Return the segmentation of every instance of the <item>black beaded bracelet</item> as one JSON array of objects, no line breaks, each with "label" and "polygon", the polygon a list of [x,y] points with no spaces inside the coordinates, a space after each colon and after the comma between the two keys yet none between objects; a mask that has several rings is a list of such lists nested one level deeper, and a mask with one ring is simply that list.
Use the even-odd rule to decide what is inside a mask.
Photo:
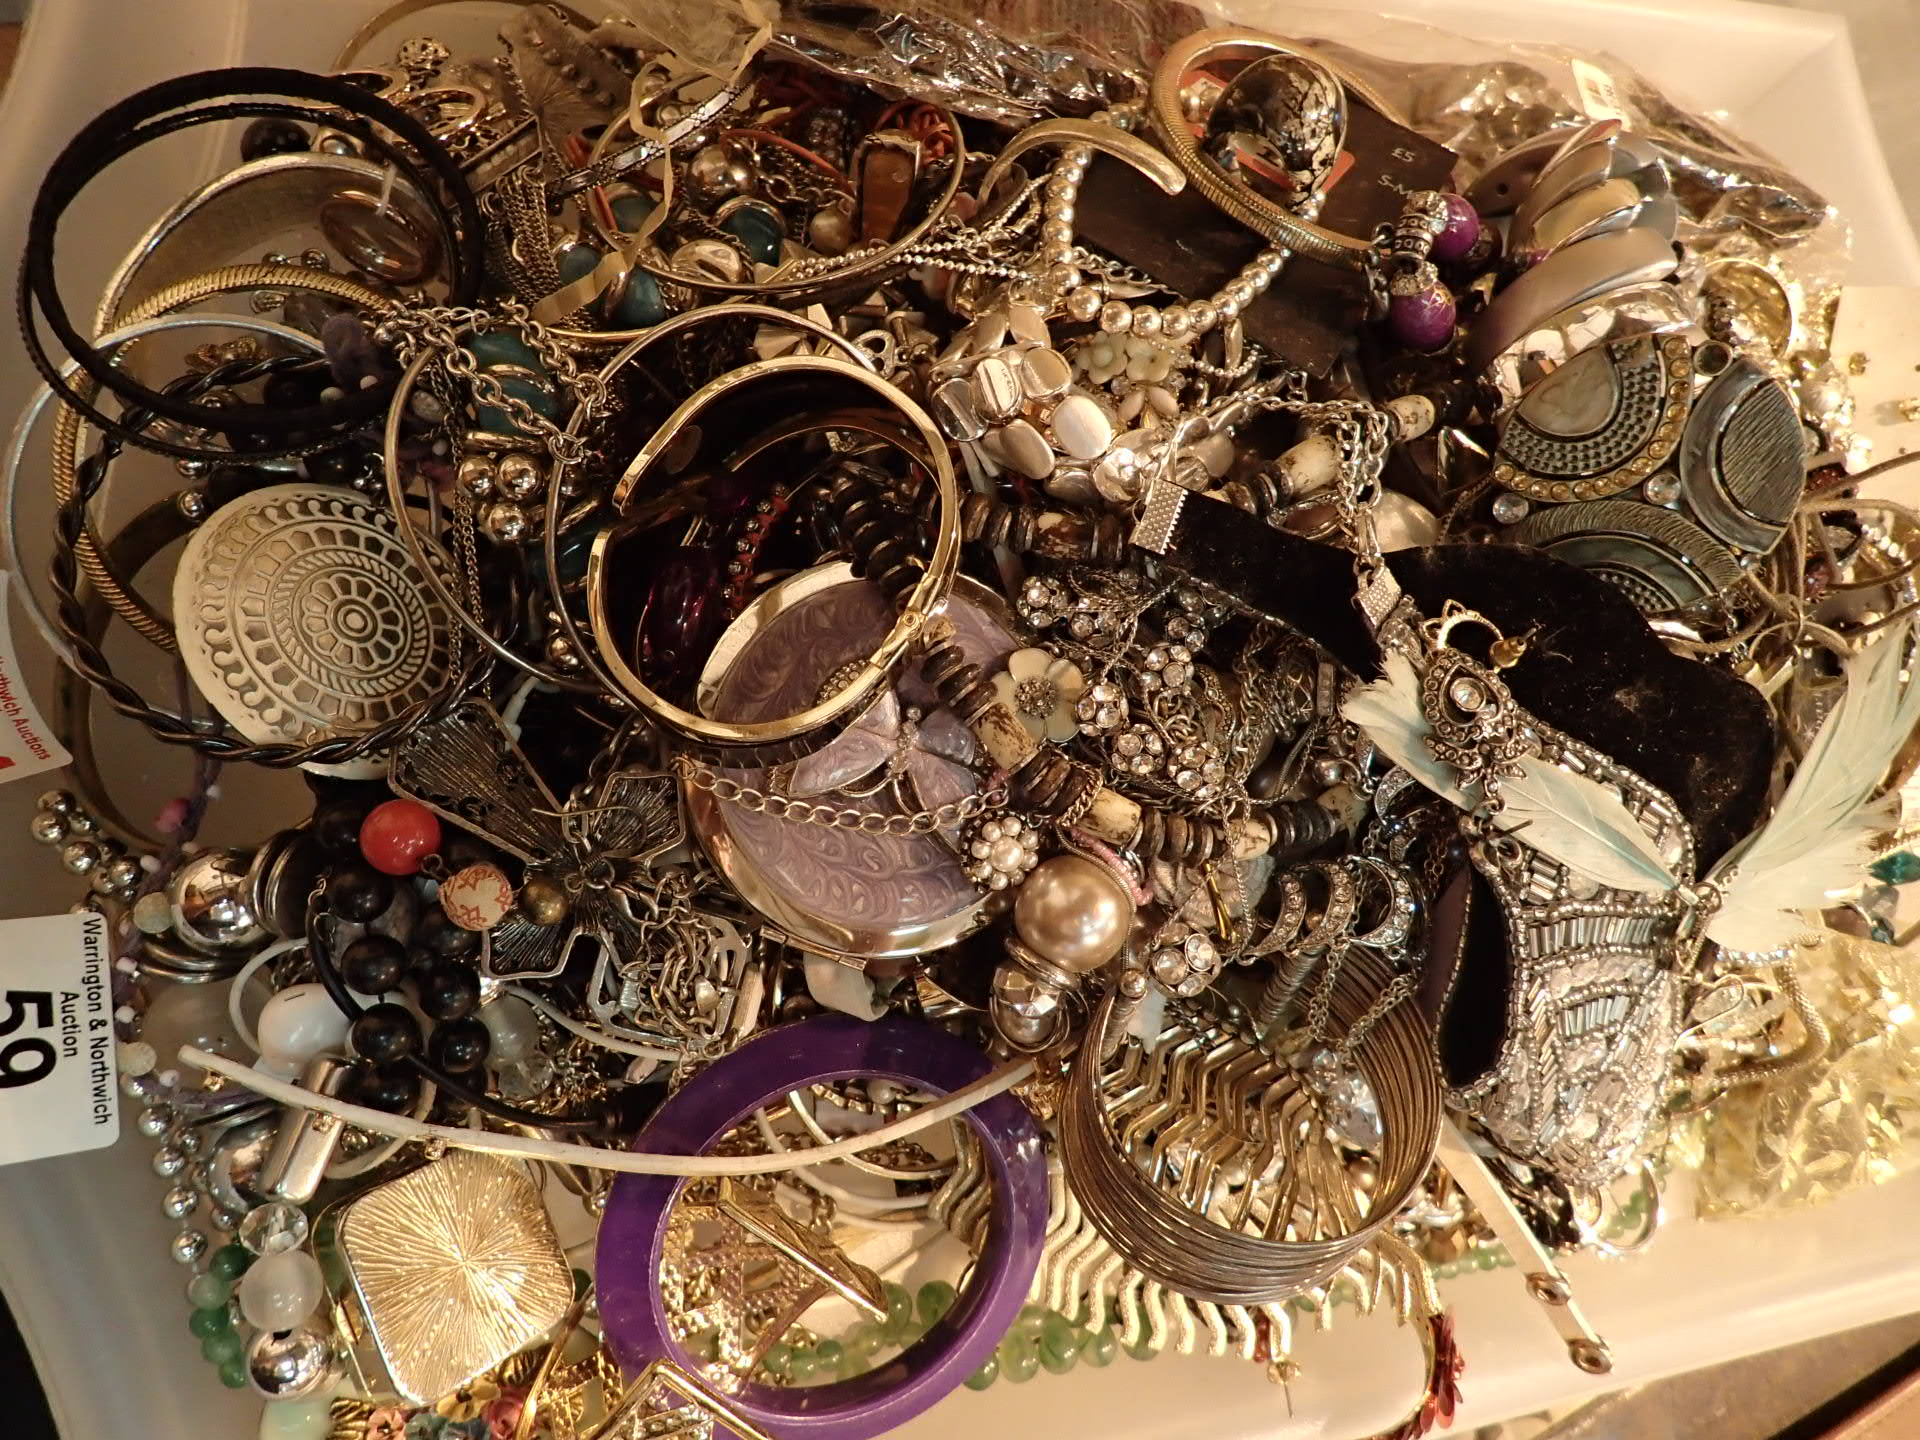
[{"label": "black beaded bracelet", "polygon": [[[353,135],[394,165],[436,209],[451,270],[449,304],[471,304],[483,279],[482,222],[477,202],[458,165],[426,128],[403,110],[346,81],[294,70],[260,67],[200,72],[150,87],[104,112],[77,134],[53,163],[33,205],[16,296],[28,356],[54,391],[97,425],[143,448],[185,459],[225,458],[227,452],[181,445],[135,431],[76,396],[49,356],[35,322],[36,311],[79,367],[115,396],[183,425],[267,439],[249,452],[262,457],[312,448],[314,431],[338,433],[362,426],[386,410],[391,387],[377,385],[346,396],[336,403],[286,408],[252,404],[216,409],[192,404],[140,385],[77,331],[60,300],[53,261],[58,228],[74,198],[108,166],[154,139],[196,126],[234,118],[277,117],[323,124]],[[289,97],[329,107],[321,109],[261,99],[232,99],[263,94]]]}]

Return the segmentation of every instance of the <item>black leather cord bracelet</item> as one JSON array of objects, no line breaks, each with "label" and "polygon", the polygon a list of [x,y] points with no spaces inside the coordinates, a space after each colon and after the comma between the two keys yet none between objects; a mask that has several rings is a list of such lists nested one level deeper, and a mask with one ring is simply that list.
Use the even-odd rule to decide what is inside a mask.
[{"label": "black leather cord bracelet", "polygon": [[[72,202],[103,169],[154,139],[203,124],[238,118],[281,117],[327,125],[354,135],[395,166],[429,202],[444,193],[437,207],[450,267],[450,304],[467,305],[476,297],[483,274],[482,221],[477,203],[458,165],[426,128],[402,110],[346,81],[282,68],[242,68],[193,74],[156,85],[107,110],[76,135],[52,165],[34,203],[18,288],[19,319],[29,356],[50,386],[96,424],[143,448],[183,458],[226,458],[223,451],[179,445],[133,429],[75,397],[49,356],[35,320],[36,311],[81,369],[121,399],[169,420],[217,433],[249,436],[249,453],[266,456],[314,448],[313,431],[341,432],[362,426],[384,411],[391,387],[373,386],[331,404],[286,408],[250,404],[213,410],[142,386],[78,333],[59,299],[54,260],[58,228]],[[314,102],[327,109],[236,97],[268,95]]]}]

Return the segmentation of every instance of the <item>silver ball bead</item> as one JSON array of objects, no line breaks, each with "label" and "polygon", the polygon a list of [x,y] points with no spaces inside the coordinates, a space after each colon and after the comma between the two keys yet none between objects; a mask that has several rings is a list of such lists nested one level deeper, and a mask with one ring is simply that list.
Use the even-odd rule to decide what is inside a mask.
[{"label": "silver ball bead", "polygon": [[76,837],[92,837],[100,830],[99,822],[93,815],[84,810],[77,808],[68,814],[67,821],[71,834]]},{"label": "silver ball bead", "polygon": [[49,846],[61,844],[67,840],[71,832],[66,817],[56,812],[43,810],[34,815],[29,827],[32,838],[38,843]]},{"label": "silver ball bead", "polygon": [[505,500],[518,502],[530,500],[544,489],[545,474],[538,462],[530,455],[514,453],[502,457],[496,468],[494,483],[499,495]]},{"label": "silver ball bead", "polygon": [[205,492],[197,489],[187,489],[179,492],[175,498],[175,507],[184,518],[195,523],[201,522],[210,514],[212,507],[209,498]]},{"label": "silver ball bead", "polygon": [[66,844],[61,853],[61,863],[70,873],[83,876],[91,873],[100,863],[104,853],[98,844],[85,840],[75,840]]},{"label": "silver ball bead", "polygon": [[163,1214],[170,1220],[184,1220],[198,1208],[199,1196],[192,1188],[184,1186],[177,1186],[168,1190],[162,1198],[161,1207]]},{"label": "silver ball bead", "polygon": [[162,1178],[172,1179],[182,1174],[188,1168],[189,1158],[185,1152],[174,1146],[166,1146],[157,1151],[151,1163],[153,1171]]},{"label": "silver ball bead", "polygon": [[754,169],[745,151],[734,145],[722,143],[705,146],[697,151],[688,162],[686,171],[687,187],[692,198],[709,204],[750,191],[755,178]]},{"label": "silver ball bead", "polygon": [[1100,290],[1092,286],[1084,286],[1070,292],[1065,298],[1064,305],[1070,317],[1080,322],[1092,322],[1099,316],[1103,304]]},{"label": "silver ball bead", "polygon": [[64,815],[70,815],[78,809],[78,803],[73,793],[63,790],[57,789],[42,793],[37,802],[38,810]]},{"label": "silver ball bead", "polygon": [[193,1128],[184,1129],[176,1144],[191,1157],[198,1157],[204,1154],[209,1144],[209,1137],[205,1131]]},{"label": "silver ball bead", "polygon": [[120,855],[110,859],[97,870],[92,878],[92,888],[98,893],[105,895],[124,895],[138,887],[145,875],[138,861],[129,856]]},{"label": "silver ball bead", "polygon": [[206,952],[251,948],[269,937],[253,910],[249,852],[210,848],[188,858],[171,877],[167,889],[173,928],[186,943]]},{"label": "silver ball bead", "polygon": [[1072,973],[1083,974],[1100,968],[1124,948],[1134,917],[1134,902],[1116,877],[1102,865],[1075,855],[1060,855],[1043,862],[1022,884],[1014,909],[1014,924],[1021,940],[1040,957]]},{"label": "silver ball bead", "polygon": [[163,1105],[155,1105],[142,1110],[136,1120],[136,1128],[141,1135],[151,1139],[156,1139],[165,1134],[172,1122],[173,1116],[171,1107]]},{"label": "silver ball bead", "polygon": [[1160,313],[1149,306],[1135,306],[1132,313],[1132,333],[1145,338],[1151,338],[1160,334],[1162,323]]},{"label": "silver ball bead", "polygon": [[1129,332],[1134,314],[1131,308],[1124,301],[1112,300],[1104,303],[1098,313],[1099,322],[1103,331],[1117,334]]},{"label": "silver ball bead", "polygon": [[215,1210],[209,1218],[213,1227],[224,1234],[230,1235],[236,1232],[244,1217],[243,1213],[226,1210]]},{"label": "silver ball bead", "polygon": [[496,474],[496,468],[491,458],[483,455],[473,455],[462,460],[456,470],[455,482],[460,491],[475,500],[487,500],[493,498]]},{"label": "silver ball bead", "polygon": [[320,1390],[331,1380],[336,1362],[330,1344],[318,1330],[304,1326],[283,1332],[260,1331],[247,1346],[246,1359],[249,1382],[257,1392],[271,1399],[283,1400],[303,1398]]},{"label": "silver ball bead", "polygon": [[160,1094],[163,1088],[152,1074],[123,1074],[120,1083],[122,1093],[133,1099],[142,1100],[148,1099]]},{"label": "silver ball bead", "polygon": [[533,529],[532,521],[525,511],[510,502],[499,501],[489,505],[481,514],[481,528],[491,541],[502,544],[516,544],[528,538]]},{"label": "silver ball bead", "polygon": [[183,1265],[192,1265],[204,1256],[209,1247],[208,1237],[201,1231],[183,1230],[173,1238],[170,1248],[172,1259]]},{"label": "silver ball bead", "polygon": [[1194,303],[1188,307],[1188,317],[1191,333],[1201,335],[1210,331],[1219,323],[1220,315],[1212,301],[1202,300]]}]

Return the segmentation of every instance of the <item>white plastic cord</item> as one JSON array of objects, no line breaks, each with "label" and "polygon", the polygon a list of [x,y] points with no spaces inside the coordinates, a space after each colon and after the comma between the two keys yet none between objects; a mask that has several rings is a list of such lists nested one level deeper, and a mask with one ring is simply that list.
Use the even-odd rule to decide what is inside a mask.
[{"label": "white plastic cord", "polygon": [[603,1149],[577,1144],[431,1124],[344,1102],[264,1074],[253,1068],[189,1045],[180,1047],[180,1060],[292,1107],[323,1113],[377,1134],[410,1141],[438,1141],[452,1148],[624,1173],[698,1178],[782,1173],[834,1160],[897,1141],[946,1121],[1022,1083],[1035,1072],[1034,1061],[1025,1058],[995,1069],[982,1079],[885,1127],[824,1146],[781,1155],[735,1157],[670,1155]]},{"label": "white plastic cord", "polygon": [[[390,1161],[409,1142],[395,1137],[373,1147],[361,1155],[330,1165],[324,1173],[327,1180],[333,1181],[354,1179],[371,1172]],[[420,1095],[413,1109],[413,1119],[423,1119],[429,1112],[437,1094],[437,1088],[431,1080],[423,1082]]]},{"label": "white plastic cord", "polygon": [[676,1062],[682,1058],[681,1052],[619,1039],[599,1030],[581,1024],[549,1004],[534,992],[521,986],[509,985],[504,987],[508,993],[522,1000],[569,1033],[614,1052],[657,1061]]},{"label": "white plastic cord", "polygon": [[[810,1165],[802,1163],[795,1170],[794,1179],[835,1201],[836,1205],[862,1211],[874,1217],[889,1212],[924,1208],[933,1196],[927,1195],[886,1197],[866,1195],[845,1188],[812,1173]],[[790,1150],[775,1131],[764,1109],[754,1111],[755,1122],[763,1141],[776,1156],[792,1156],[796,1161],[803,1162],[817,1150]]]},{"label": "white plastic cord", "polygon": [[302,938],[279,941],[265,948],[246,962],[231,981],[227,997],[228,1016],[233,1029],[245,1045],[256,1054],[261,1053],[257,1037],[243,1017],[241,1003],[245,987],[263,965],[295,950],[304,948],[306,941]]}]

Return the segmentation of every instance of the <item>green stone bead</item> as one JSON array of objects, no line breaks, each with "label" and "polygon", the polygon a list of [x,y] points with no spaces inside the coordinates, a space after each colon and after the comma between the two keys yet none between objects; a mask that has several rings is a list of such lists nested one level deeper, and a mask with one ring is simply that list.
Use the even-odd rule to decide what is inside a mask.
[{"label": "green stone bead", "polygon": [[1111,1329],[1103,1328],[1096,1331],[1083,1332],[1080,1342],[1080,1356],[1083,1362],[1095,1368],[1104,1368],[1111,1364],[1118,1354],[1119,1346],[1117,1338]]},{"label": "green stone bead", "polygon": [[1477,1253],[1474,1258],[1476,1268],[1483,1271],[1490,1271],[1497,1268],[1497,1260],[1493,1254],[1484,1250]]},{"label": "green stone bead", "polygon": [[325,1440],[333,1430],[329,1397],[322,1396],[295,1400],[270,1401],[264,1408],[258,1433],[261,1440]]},{"label": "green stone bead", "polygon": [[243,1360],[236,1359],[231,1361],[221,1363],[218,1367],[218,1375],[222,1385],[233,1390],[239,1390],[247,1387],[249,1378],[247,1368]]},{"label": "green stone bead", "polygon": [[967,1377],[964,1383],[971,1390],[982,1391],[990,1387],[998,1377],[1000,1367],[997,1355],[989,1355],[983,1365],[977,1370]]},{"label": "green stone bead", "polygon": [[233,1287],[230,1282],[212,1274],[202,1274],[195,1277],[187,1288],[187,1298],[195,1309],[215,1309],[227,1304],[233,1292]]},{"label": "green stone bead", "polygon": [[788,1368],[788,1377],[796,1382],[803,1382],[813,1378],[819,1367],[812,1350],[796,1348],[791,1355]]},{"label": "green stone bead", "polygon": [[1503,1248],[1497,1252],[1497,1262],[1500,1268],[1513,1268],[1516,1263],[1512,1254]]},{"label": "green stone bead", "polygon": [[775,217],[752,205],[742,205],[720,222],[719,228],[738,239],[746,252],[755,262],[771,264],[778,260],[786,229]]},{"label": "green stone bead", "polygon": [[252,1260],[251,1253],[238,1243],[230,1243],[214,1251],[210,1258],[207,1273],[229,1283],[236,1281],[247,1270]]},{"label": "green stone bead", "polygon": [[784,1378],[789,1375],[794,1352],[792,1347],[781,1342],[770,1346],[763,1357],[762,1364],[767,1373],[778,1378]]},{"label": "green stone bead", "polygon": [[191,1312],[189,1318],[189,1329],[194,1336],[203,1339],[232,1330],[231,1312],[223,1306],[219,1308],[197,1309]]},{"label": "green stone bead", "polygon": [[1024,1340],[1009,1338],[998,1347],[998,1356],[1001,1374],[1011,1383],[1020,1384],[1032,1379],[1039,1369],[1040,1360],[1037,1346]]},{"label": "green stone bead", "polygon": [[1152,1360],[1158,1353],[1145,1339],[1138,1346],[1123,1346],[1124,1351],[1133,1359],[1140,1361]]},{"label": "green stone bead", "polygon": [[1073,1369],[1079,1359],[1079,1348],[1076,1341],[1064,1351],[1057,1351],[1043,1344],[1040,1349],[1041,1364],[1052,1374],[1064,1374]]},{"label": "green stone bead", "polygon": [[1448,1279],[1452,1278],[1458,1274],[1459,1270],[1458,1263],[1449,1261],[1441,1264],[1435,1268],[1435,1273],[1439,1278]]},{"label": "green stone bead", "polygon": [[590,245],[576,244],[561,252],[556,261],[556,267],[563,285],[571,284],[591,274],[603,257],[600,251]]},{"label": "green stone bead", "polygon": [[1870,874],[1877,880],[1885,884],[1903,885],[1920,878],[1920,857],[1909,851],[1903,850],[1882,858],[1870,865]]},{"label": "green stone bead", "polygon": [[544,373],[545,367],[536,351],[520,334],[509,330],[492,330],[469,336],[465,342],[465,347],[482,366],[511,365],[538,373]]},{"label": "green stone bead", "polygon": [[636,266],[614,293],[607,317],[613,327],[622,330],[644,328],[658,323],[666,317],[667,311],[656,276]]},{"label": "green stone bead", "polygon": [[241,1358],[244,1348],[239,1337],[229,1329],[203,1337],[201,1344],[201,1353],[208,1362],[217,1365],[223,1365]]},{"label": "green stone bead", "polygon": [[933,1280],[922,1285],[919,1291],[917,1302],[919,1317],[930,1325],[943,1318],[951,1308],[957,1297],[955,1288],[945,1281]]},{"label": "green stone bead", "polygon": [[847,1354],[868,1360],[877,1353],[885,1342],[885,1338],[879,1325],[868,1322],[855,1326],[844,1339]]},{"label": "green stone bead", "polygon": [[884,1287],[887,1310],[886,1331],[889,1337],[898,1339],[912,1323],[914,1315],[914,1298],[905,1287],[888,1281]]},{"label": "green stone bead", "polygon": [[1044,1332],[1049,1312],[1039,1306],[1027,1305],[1020,1312],[1009,1332],[1013,1337],[1037,1343]]},{"label": "green stone bead", "polygon": [[845,1348],[841,1342],[835,1339],[828,1338],[820,1341],[814,1348],[814,1355],[817,1363],[822,1367],[837,1367],[845,1354]]},{"label": "green stone bead", "polygon": [[637,193],[626,193],[613,199],[610,206],[616,226],[625,234],[631,234],[637,231],[656,207],[656,202],[649,196]]},{"label": "green stone bead", "polygon": [[1079,1334],[1065,1317],[1056,1313],[1049,1313],[1044,1318],[1040,1342],[1044,1359],[1048,1354],[1071,1357],[1077,1354],[1079,1346]]}]

